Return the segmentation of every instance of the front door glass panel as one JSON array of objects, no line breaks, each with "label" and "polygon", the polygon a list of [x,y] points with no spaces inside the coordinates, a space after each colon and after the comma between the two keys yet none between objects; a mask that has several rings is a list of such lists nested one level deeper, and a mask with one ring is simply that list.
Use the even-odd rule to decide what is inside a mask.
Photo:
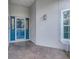
[{"label": "front door glass panel", "polygon": [[17,18],[16,23],[16,30],[17,34],[16,32],[17,39],[24,39],[25,37],[25,25],[24,20],[26,19],[23,19]]}]

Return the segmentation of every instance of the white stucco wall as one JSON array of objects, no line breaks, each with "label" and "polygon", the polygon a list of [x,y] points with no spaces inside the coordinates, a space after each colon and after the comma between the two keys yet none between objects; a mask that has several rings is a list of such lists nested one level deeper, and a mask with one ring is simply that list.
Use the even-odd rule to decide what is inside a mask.
[{"label": "white stucco wall", "polygon": [[10,2],[9,7],[9,12],[10,16],[18,16],[25,17],[29,17],[29,8],[27,8],[27,7],[15,4],[11,4]]},{"label": "white stucco wall", "polygon": [[[61,10],[64,9],[69,9],[69,0],[37,0],[36,3],[36,44],[44,46],[52,47],[55,48],[64,49],[64,47],[60,40],[61,40],[60,35],[60,30],[61,26],[60,28],[61,23],[60,25],[61,19]],[[45,14],[47,14],[47,20],[43,21],[41,17]]]},{"label": "white stucco wall", "polygon": [[30,38],[32,42],[36,43],[36,3],[32,4],[32,6],[30,8]]}]

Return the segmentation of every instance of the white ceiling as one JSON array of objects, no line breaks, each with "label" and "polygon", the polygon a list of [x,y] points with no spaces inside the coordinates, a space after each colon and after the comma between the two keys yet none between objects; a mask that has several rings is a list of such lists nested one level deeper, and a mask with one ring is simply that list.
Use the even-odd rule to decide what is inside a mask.
[{"label": "white ceiling", "polygon": [[9,0],[10,3],[21,5],[28,7],[31,6],[34,1],[35,0]]}]

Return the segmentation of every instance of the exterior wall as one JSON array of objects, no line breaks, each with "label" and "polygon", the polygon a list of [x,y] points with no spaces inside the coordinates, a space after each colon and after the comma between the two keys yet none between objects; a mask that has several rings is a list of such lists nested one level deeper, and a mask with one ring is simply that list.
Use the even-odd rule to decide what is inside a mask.
[{"label": "exterior wall", "polygon": [[30,8],[30,38],[32,42],[36,43],[36,3],[34,3]]},{"label": "exterior wall", "polygon": [[[64,49],[64,45],[62,44],[60,40],[61,40],[61,36],[59,35],[61,35],[60,32],[61,26],[60,28],[61,24],[61,10],[65,9],[69,9],[69,0],[37,0],[36,3],[36,44],[39,45],[51,47],[55,48]],[[45,14],[47,14],[47,20],[44,21],[44,19],[43,21],[41,17]]]}]

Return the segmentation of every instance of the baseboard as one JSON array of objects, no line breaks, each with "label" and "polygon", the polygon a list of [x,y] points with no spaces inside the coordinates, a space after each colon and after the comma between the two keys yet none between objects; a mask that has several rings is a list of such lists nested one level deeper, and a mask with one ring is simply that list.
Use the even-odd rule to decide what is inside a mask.
[{"label": "baseboard", "polygon": [[46,47],[53,48],[61,50],[65,50],[63,48],[59,48],[55,47],[51,46],[53,47],[47,45],[43,45],[41,44],[35,43],[36,45]]}]

